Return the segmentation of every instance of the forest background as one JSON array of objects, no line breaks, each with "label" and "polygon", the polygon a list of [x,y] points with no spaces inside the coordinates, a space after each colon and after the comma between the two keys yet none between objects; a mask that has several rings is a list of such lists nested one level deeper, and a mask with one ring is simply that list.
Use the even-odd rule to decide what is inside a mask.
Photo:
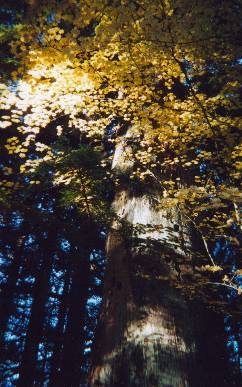
[{"label": "forest background", "polygon": [[232,386],[240,385],[241,349],[241,301],[242,285],[240,220],[241,188],[241,51],[240,43],[241,1],[235,1],[174,1],[43,1],[3,2],[0,8],[1,128],[0,235],[1,283],[1,386],[43,386],[47,385],[86,386],[90,367],[93,338],[98,319],[101,301],[107,291],[103,283],[106,264],[105,242],[112,229],[118,226],[127,240],[145,235],[146,243],[156,235],[162,235],[161,225],[139,219],[131,221],[125,211],[117,212],[114,204],[117,193],[128,189],[131,196],[137,198],[146,197],[150,204],[141,204],[141,214],[150,206],[158,213],[165,210],[173,231],[161,242],[183,252],[168,260],[169,275],[145,274],[178,289],[184,297],[205,305],[223,318],[223,340],[227,350]]}]

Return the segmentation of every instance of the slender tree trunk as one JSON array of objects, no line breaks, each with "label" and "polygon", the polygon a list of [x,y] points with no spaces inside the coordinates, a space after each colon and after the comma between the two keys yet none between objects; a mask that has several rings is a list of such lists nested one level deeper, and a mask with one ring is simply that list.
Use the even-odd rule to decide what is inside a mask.
[{"label": "slender tree trunk", "polygon": [[89,263],[89,256],[90,252],[82,251],[79,254],[75,252],[72,257],[72,269],[71,286],[69,296],[69,308],[67,316],[67,322],[64,339],[61,368],[59,378],[60,381],[63,386],[74,387],[78,387],[80,386],[83,351],[85,336],[84,330],[85,312],[86,305],[88,294],[88,290],[90,278],[89,273],[90,268]]},{"label": "slender tree trunk", "polygon": [[49,386],[52,387],[56,386],[61,385],[60,375],[61,363],[61,358],[63,349],[64,329],[67,312],[68,299],[70,284],[70,270],[69,265],[66,269],[64,286],[63,293],[61,299],[61,303],[59,312],[58,317],[58,322],[55,335],[53,353],[51,361],[51,369],[49,381]]},{"label": "slender tree trunk", "polygon": [[31,387],[34,385],[37,363],[38,347],[42,336],[45,313],[45,305],[48,299],[49,283],[51,271],[52,257],[51,258],[52,247],[55,243],[55,235],[49,235],[42,249],[45,249],[39,254],[42,254],[42,260],[39,266],[33,293],[33,303],[32,303],[30,319],[25,342],[19,373],[18,387]]},{"label": "slender tree trunk", "polygon": [[[214,325],[211,313],[187,299],[178,289],[171,285],[171,280],[181,278],[185,267],[185,273],[191,264],[191,240],[189,230],[183,223],[176,209],[157,209],[145,194],[133,195],[126,189],[116,194],[113,209],[122,222],[115,221],[107,242],[107,256],[108,264],[104,288],[104,298],[94,344],[92,364],[88,386],[117,387],[218,387],[228,386],[226,356],[222,320],[218,315]],[[131,166],[130,160],[125,161],[119,148],[114,157],[115,167],[127,171]]]},{"label": "slender tree trunk", "polygon": [[1,291],[0,312],[0,359],[1,357],[1,353],[4,348],[4,340],[3,336],[7,328],[8,319],[14,310],[14,299],[17,286],[17,282],[20,265],[23,252],[23,247],[25,236],[21,235],[16,238],[17,239],[16,246],[14,250],[14,255],[13,260],[6,274],[7,276],[7,282],[3,286]]}]

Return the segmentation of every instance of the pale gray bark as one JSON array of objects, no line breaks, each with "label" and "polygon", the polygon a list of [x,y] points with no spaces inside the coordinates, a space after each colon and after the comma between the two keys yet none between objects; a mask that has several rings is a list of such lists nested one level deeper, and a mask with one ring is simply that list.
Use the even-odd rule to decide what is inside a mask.
[{"label": "pale gray bark", "polygon": [[[126,187],[116,194],[113,206],[114,211],[117,216],[107,241],[107,255],[108,265],[104,289],[104,298],[94,347],[93,362],[90,377],[90,386],[116,387],[120,386],[159,387],[219,387],[226,386],[223,371],[212,371],[202,363],[206,358],[201,338],[203,331],[200,308],[193,308],[191,303],[176,289],[171,284],[172,279],[178,280],[181,275],[180,265],[191,266],[191,240],[188,227],[184,224],[176,209],[157,208],[147,195],[133,195]],[[114,157],[114,166],[116,170],[128,172],[132,166],[130,159],[125,158],[123,145],[119,144]],[[155,202],[160,200],[157,193]]]}]

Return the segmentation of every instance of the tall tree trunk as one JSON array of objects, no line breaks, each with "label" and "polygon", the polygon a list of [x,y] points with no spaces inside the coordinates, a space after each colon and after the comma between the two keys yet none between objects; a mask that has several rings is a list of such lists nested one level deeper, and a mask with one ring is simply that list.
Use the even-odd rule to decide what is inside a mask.
[{"label": "tall tree trunk", "polygon": [[[225,375],[227,370],[223,322],[221,318],[187,300],[178,289],[173,288],[169,283],[169,279],[180,274],[176,264],[181,258],[181,252],[176,245],[178,234],[171,226],[172,220],[168,220],[163,213],[163,219],[160,224],[166,225],[161,233],[157,231],[150,232],[150,238],[144,236],[131,245],[126,242],[120,230],[114,229],[110,233],[107,246],[108,266],[106,277],[102,310],[94,348],[93,364],[90,379],[90,386],[103,386],[107,387],[120,386],[142,386],[146,387],[169,386],[178,387],[187,386],[216,387],[229,386]],[[145,199],[125,197],[126,209],[130,208],[126,218],[140,216],[140,221],[150,213],[150,217],[147,223],[151,224],[152,216],[157,219],[157,214],[149,208],[144,206]],[[154,239],[155,233],[159,233],[159,241]],[[169,238],[166,244],[164,238]]]},{"label": "tall tree trunk", "polygon": [[84,327],[86,302],[87,302],[90,277],[89,273],[90,267],[89,257],[90,253],[89,251],[82,252],[74,252],[72,256],[72,269],[71,284],[69,296],[69,309],[67,315],[67,323],[64,338],[62,359],[59,379],[62,385],[72,387],[79,387],[81,378],[81,369],[85,336]]},{"label": "tall tree trunk", "polygon": [[49,283],[51,271],[52,259],[51,254],[52,250],[55,245],[55,235],[50,233],[41,247],[42,251],[41,250],[42,257],[41,262],[39,265],[33,292],[33,301],[31,309],[31,313],[22,358],[19,373],[18,387],[33,386],[35,380],[37,363],[38,347],[42,337],[45,312],[45,305],[48,299]]},{"label": "tall tree trunk", "polygon": [[51,360],[49,383],[50,387],[61,385],[60,375],[61,363],[61,359],[63,348],[64,330],[65,322],[67,314],[68,299],[70,284],[70,265],[66,265],[65,272],[65,276],[63,293],[61,297],[61,301],[60,308],[58,315],[58,322],[54,338],[54,343],[53,354]]},{"label": "tall tree trunk", "polygon": [[4,334],[7,328],[8,319],[13,312],[15,308],[14,301],[15,294],[17,287],[17,282],[24,246],[23,248],[25,236],[21,234],[20,236],[16,236],[16,244],[13,255],[13,259],[9,268],[6,274],[7,278],[7,282],[3,286],[1,291],[0,312],[0,359],[2,359],[1,353],[4,349]]},{"label": "tall tree trunk", "polygon": [[[124,189],[116,195],[113,208],[121,223],[115,221],[107,242],[107,256],[108,264],[104,288],[104,295],[99,324],[97,329],[93,352],[93,358],[89,381],[90,387],[98,386],[107,387],[207,387],[217,387],[228,386],[225,344],[222,321],[217,315],[214,326],[212,314],[187,299],[179,290],[172,286],[170,280],[181,277],[184,264],[187,270],[191,262],[191,241],[189,230],[182,223],[182,219],[175,209],[156,209],[146,194],[135,195]],[[131,164],[129,160],[125,161],[119,148],[114,157],[115,168],[129,170]],[[131,235],[131,226],[133,230],[133,237],[126,238]]]}]

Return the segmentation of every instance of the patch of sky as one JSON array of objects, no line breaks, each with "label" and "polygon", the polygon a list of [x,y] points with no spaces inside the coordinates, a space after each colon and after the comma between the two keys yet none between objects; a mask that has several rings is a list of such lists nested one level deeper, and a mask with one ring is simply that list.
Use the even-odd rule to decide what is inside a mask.
[{"label": "patch of sky", "polygon": [[[16,380],[16,379],[14,379],[14,375],[8,378],[10,379],[5,381],[7,382],[3,382],[6,383],[0,387],[14,387],[14,384],[10,383],[12,382],[8,380],[15,380]],[[17,379],[18,379],[19,378],[19,374],[15,374],[17,375]]]},{"label": "patch of sky", "polygon": [[35,206],[42,212],[43,212],[53,213],[54,212],[53,208],[50,204],[49,202],[48,205],[44,206],[43,203],[39,203]]},{"label": "patch of sky", "polygon": [[9,90],[10,91],[14,93],[17,91],[17,88],[19,84],[19,83],[18,79],[17,81],[12,81],[12,80],[8,82],[7,86]]},{"label": "patch of sky", "polygon": [[207,169],[208,166],[207,163],[203,162],[199,165],[199,169],[200,173],[205,173]]},{"label": "patch of sky", "polygon": [[52,274],[50,279],[51,289],[52,293],[58,295],[62,295],[64,287],[64,281],[63,274],[64,274],[62,270],[58,270],[53,269]]},{"label": "patch of sky", "polygon": [[61,239],[60,242],[61,249],[66,252],[69,252],[70,250],[71,245],[70,242],[66,239]]},{"label": "patch of sky", "polygon": [[29,297],[23,298],[18,298],[18,303],[17,301],[18,306],[27,307],[27,308],[31,306],[32,304],[33,298],[28,296]]},{"label": "patch of sky", "polygon": [[90,346],[92,344],[92,340],[89,340],[85,341],[85,346]]},{"label": "patch of sky", "polygon": [[52,328],[56,328],[57,324],[58,324],[58,320],[57,316],[52,316],[49,321],[50,325]]},{"label": "patch of sky", "polygon": [[[105,253],[101,250],[97,250],[95,249],[91,252],[90,256],[90,260],[91,262],[93,261],[97,262],[95,261],[101,261],[103,262],[105,257],[104,254]],[[105,239],[106,237],[106,232],[105,234]],[[102,236],[104,237],[103,233]]]},{"label": "patch of sky", "polygon": [[31,234],[29,234],[25,239],[24,243],[25,247],[28,247],[33,244],[36,240],[36,236]]},{"label": "patch of sky", "polygon": [[239,344],[237,340],[235,339],[234,335],[229,335],[227,344],[227,348],[230,350],[230,356],[229,358],[230,362],[235,363],[241,362],[241,359],[239,357]]},{"label": "patch of sky", "polygon": [[22,224],[24,219],[23,218],[18,212],[13,212],[12,215],[11,221],[11,225],[16,228],[17,228]]},{"label": "patch of sky", "polygon": [[42,46],[43,42],[43,41],[45,34],[46,33],[42,32],[37,35],[37,39],[38,43],[40,43]]},{"label": "patch of sky", "polygon": [[84,349],[84,354],[87,354],[91,352],[91,347],[88,347]]},{"label": "patch of sky", "polygon": [[7,283],[7,279],[4,273],[0,272],[0,284],[3,285]]},{"label": "patch of sky", "polygon": [[63,277],[63,271],[61,270],[57,270],[53,269],[53,274],[58,278],[59,278]]},{"label": "patch of sky", "polygon": [[9,342],[18,340],[19,337],[13,333],[8,331],[9,332],[5,332],[4,337],[5,340]]},{"label": "patch of sky", "polygon": [[100,236],[102,239],[106,239],[107,237],[107,230],[103,230],[100,232]]},{"label": "patch of sky", "polygon": [[15,369],[18,370],[19,366],[19,362],[15,362],[8,360],[7,360],[4,365],[3,369],[4,375],[1,376],[4,376],[4,384],[0,384],[1,387],[12,387],[16,386],[15,381],[19,378],[19,374],[17,372],[13,374],[13,373]]},{"label": "patch of sky", "polygon": [[49,296],[48,304],[50,304],[54,306],[58,301],[57,302],[56,298],[51,296],[50,298]]},{"label": "patch of sky", "polygon": [[40,361],[44,359],[45,350],[44,349],[44,345],[45,344],[41,343],[40,342],[38,350],[38,354],[37,359]]},{"label": "patch of sky", "polygon": [[4,227],[5,225],[4,218],[2,214],[0,216],[0,227]]},{"label": "patch of sky", "polygon": [[46,18],[47,22],[50,24],[55,22],[56,20],[56,16],[54,12],[52,12],[48,14]]},{"label": "patch of sky", "polygon": [[[19,379],[19,373],[17,373],[12,376],[12,380],[15,381]],[[16,365],[17,363],[16,367],[20,366],[19,365],[17,362]]]},{"label": "patch of sky", "polygon": [[[230,362],[233,366],[235,371],[239,368],[241,373],[242,371],[242,359],[240,351],[241,341],[241,323],[238,322],[236,324],[233,318],[233,317],[229,316],[225,316],[224,321],[224,328],[227,336],[226,343],[227,348]],[[233,324],[237,325],[236,330],[237,334],[236,335],[234,334],[235,330],[235,325]]]},{"label": "patch of sky", "polygon": [[32,276],[28,276],[24,278],[24,282],[30,284],[34,284],[36,279],[34,279],[36,278]]},{"label": "patch of sky", "polygon": [[94,281],[95,285],[101,285],[102,282],[100,278],[94,277]]},{"label": "patch of sky", "polygon": [[[27,309],[26,307],[17,307],[16,310],[17,313],[21,314],[26,313]],[[30,307],[29,309],[29,315],[30,313]]]},{"label": "patch of sky", "polygon": [[[7,261],[5,255],[1,253],[0,254],[0,265],[4,267],[5,266],[9,266],[9,261]],[[9,259],[9,255],[8,253],[8,257]]]},{"label": "patch of sky", "polygon": [[94,295],[92,297],[88,299],[87,304],[87,306],[95,306],[100,305],[100,304],[102,300],[102,298],[100,296]]}]

